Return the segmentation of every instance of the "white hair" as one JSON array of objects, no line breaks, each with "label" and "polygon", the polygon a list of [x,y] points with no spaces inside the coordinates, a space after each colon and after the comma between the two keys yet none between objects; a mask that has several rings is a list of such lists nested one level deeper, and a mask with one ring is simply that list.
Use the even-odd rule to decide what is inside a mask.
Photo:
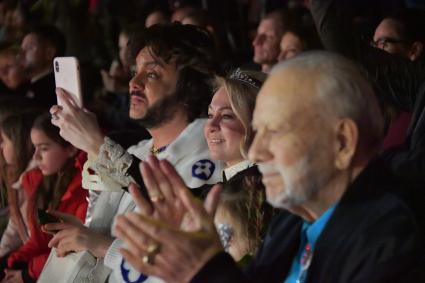
[{"label": "white hair", "polygon": [[[284,70],[296,69],[309,74],[315,72],[316,76],[315,90],[320,102],[328,112],[333,114],[340,118],[348,118],[353,120],[356,124],[359,130],[359,141],[361,149],[375,151],[380,145],[382,140],[384,129],[384,120],[377,100],[371,85],[366,78],[366,76],[361,68],[353,62],[340,55],[325,51],[313,51],[303,53],[296,57],[282,62],[278,64],[272,69],[271,74],[279,73]],[[308,75],[304,78],[309,79]]]}]

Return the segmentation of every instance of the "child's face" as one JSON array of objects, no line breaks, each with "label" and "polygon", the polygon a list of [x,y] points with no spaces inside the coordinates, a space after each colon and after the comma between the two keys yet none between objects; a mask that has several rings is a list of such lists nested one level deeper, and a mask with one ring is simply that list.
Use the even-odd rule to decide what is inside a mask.
[{"label": "child's face", "polygon": [[36,129],[31,129],[31,140],[35,148],[34,158],[38,167],[42,172],[42,174],[46,176],[54,174],[59,172],[62,168],[66,162],[73,154],[72,147],[63,147],[59,144],[51,140],[43,131]]},{"label": "child's face", "polygon": [[15,162],[15,156],[13,144],[11,140],[1,131],[1,147],[4,159],[7,165],[13,165]]}]

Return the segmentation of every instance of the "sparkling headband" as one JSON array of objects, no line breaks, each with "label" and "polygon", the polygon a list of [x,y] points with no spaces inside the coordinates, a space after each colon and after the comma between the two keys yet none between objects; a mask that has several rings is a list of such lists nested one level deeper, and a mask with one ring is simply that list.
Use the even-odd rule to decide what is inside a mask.
[{"label": "sparkling headband", "polygon": [[233,228],[229,225],[228,224],[218,223],[217,227],[217,231],[219,235],[221,243],[223,246],[223,247],[226,252],[229,250],[230,246],[230,242],[233,236],[234,232]]},{"label": "sparkling headband", "polygon": [[244,72],[237,68],[230,76],[229,78],[232,79],[237,80],[248,85],[258,89],[260,89],[262,85],[262,83],[258,80],[252,77],[251,77]]}]

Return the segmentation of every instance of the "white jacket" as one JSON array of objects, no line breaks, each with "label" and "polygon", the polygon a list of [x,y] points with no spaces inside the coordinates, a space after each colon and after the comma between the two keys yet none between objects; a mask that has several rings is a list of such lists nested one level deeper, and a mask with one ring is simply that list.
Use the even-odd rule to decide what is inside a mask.
[{"label": "white jacket", "polygon": [[[200,187],[204,184],[214,184],[222,180],[221,172],[224,167],[223,163],[211,160],[206,142],[203,133],[205,119],[198,119],[188,125],[182,133],[162,152],[156,156],[161,159],[167,159],[172,163],[187,185],[192,188]],[[109,282],[126,282],[120,280],[121,276],[120,269],[122,258],[118,251],[123,243],[116,238],[108,250],[104,259],[96,259],[87,251],[72,254],[72,257],[58,258],[53,250],[52,251],[40,277],[38,282],[46,283],[92,282],[105,282],[109,278]],[[130,194],[122,190],[118,191],[107,189],[96,196],[96,204],[94,205],[89,226],[103,234],[113,235],[112,226],[115,216],[135,209],[135,205]],[[146,159],[150,154],[153,140],[145,140],[131,147],[127,151],[142,160]],[[115,270],[110,277],[111,270]]]}]

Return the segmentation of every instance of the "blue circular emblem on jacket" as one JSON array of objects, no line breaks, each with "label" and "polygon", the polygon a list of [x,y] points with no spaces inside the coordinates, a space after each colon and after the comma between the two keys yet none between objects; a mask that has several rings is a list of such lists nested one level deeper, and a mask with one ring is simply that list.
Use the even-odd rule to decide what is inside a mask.
[{"label": "blue circular emblem on jacket", "polygon": [[215,164],[211,161],[207,159],[203,159],[198,161],[192,166],[192,176],[196,178],[198,178],[202,180],[207,180],[213,175],[215,168]]},{"label": "blue circular emblem on jacket", "polygon": [[123,259],[121,263],[120,267],[122,278],[125,282],[130,283],[140,283],[144,282],[147,278],[147,276],[138,272],[133,268],[127,264],[125,260]]}]

